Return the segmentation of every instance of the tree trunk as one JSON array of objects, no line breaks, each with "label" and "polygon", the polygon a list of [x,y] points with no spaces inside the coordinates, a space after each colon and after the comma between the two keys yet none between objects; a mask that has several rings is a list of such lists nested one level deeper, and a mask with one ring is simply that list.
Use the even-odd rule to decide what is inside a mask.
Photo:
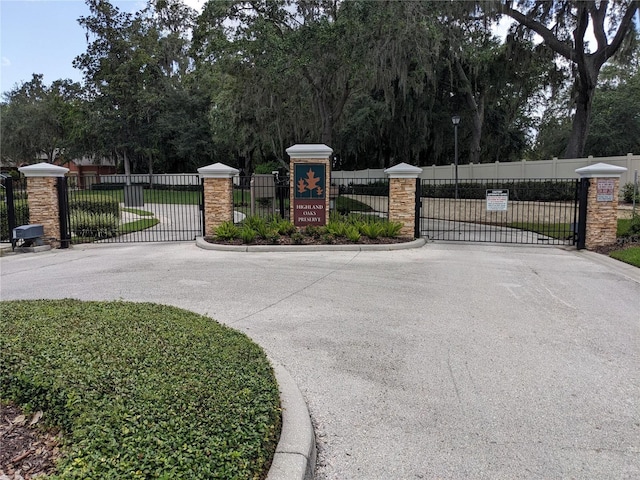
[{"label": "tree trunk", "polygon": [[125,148],[123,151],[123,162],[125,175],[126,185],[129,186],[131,185],[131,167],[127,152]]},{"label": "tree trunk", "polygon": [[577,93],[575,103],[575,113],[572,126],[572,131],[570,136],[564,153],[562,158],[580,158],[583,156],[589,129],[589,122],[591,114],[593,98],[595,94],[595,85],[597,81],[591,82],[585,82],[578,79],[576,82],[576,87]]}]

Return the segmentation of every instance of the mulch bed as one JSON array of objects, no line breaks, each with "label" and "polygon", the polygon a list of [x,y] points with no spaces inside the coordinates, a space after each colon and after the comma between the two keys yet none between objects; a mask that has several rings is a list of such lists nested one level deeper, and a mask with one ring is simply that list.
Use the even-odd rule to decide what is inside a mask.
[{"label": "mulch bed", "polygon": [[60,440],[60,435],[53,432],[46,431],[37,427],[43,412],[36,412],[31,415],[25,415],[20,408],[10,404],[9,405],[1,404],[0,409],[0,456],[0,480],[27,480],[49,475],[55,472],[54,462],[61,455],[59,450]]},{"label": "mulch bed", "polygon": [[376,239],[372,239],[362,236],[358,242],[352,242],[344,237],[336,237],[330,242],[325,241],[322,237],[318,238],[308,236],[304,236],[300,243],[295,243],[290,236],[281,236],[276,244],[268,240],[260,239],[256,238],[251,244],[245,244],[241,239],[227,240],[221,240],[210,237],[205,237],[205,241],[209,243],[224,245],[234,245],[238,246],[249,245],[336,245],[366,245],[393,244],[410,242],[415,239],[411,237],[396,237],[392,238],[384,237],[380,237]]}]

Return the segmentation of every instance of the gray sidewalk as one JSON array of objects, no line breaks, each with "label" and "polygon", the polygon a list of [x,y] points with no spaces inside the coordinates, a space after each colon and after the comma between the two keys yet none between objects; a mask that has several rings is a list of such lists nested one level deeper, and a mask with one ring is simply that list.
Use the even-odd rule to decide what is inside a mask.
[{"label": "gray sidewalk", "polygon": [[68,250],[1,257],[1,299],[44,298],[117,299],[166,303],[203,313],[247,333],[291,374],[309,405],[318,443],[317,479],[544,479],[555,478],[600,479],[640,478],[640,270],[592,253],[559,248],[463,244],[430,244],[420,249],[385,252],[240,253],[201,250],[191,244],[125,244],[78,246]]}]

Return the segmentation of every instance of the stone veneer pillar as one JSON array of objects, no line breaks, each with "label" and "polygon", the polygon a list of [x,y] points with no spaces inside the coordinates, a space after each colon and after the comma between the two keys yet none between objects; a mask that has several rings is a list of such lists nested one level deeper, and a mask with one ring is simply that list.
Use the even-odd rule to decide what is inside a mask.
[{"label": "stone veneer pillar", "polygon": [[399,222],[403,225],[399,235],[406,236],[415,236],[416,208],[416,180],[422,172],[422,168],[403,163],[401,163],[393,167],[383,170],[390,180],[389,191],[389,203],[388,207],[389,221],[395,222]]},{"label": "stone veneer pillar", "polygon": [[330,206],[331,165],[331,157],[333,150],[325,144],[297,144],[285,149],[290,158],[290,219],[294,223],[295,213],[295,194],[296,190],[295,168],[295,164],[324,164],[326,176],[325,185],[324,226],[329,222]]},{"label": "stone veneer pillar", "polygon": [[70,169],[43,162],[17,169],[27,178],[27,191],[29,210],[29,224],[43,224],[44,242],[55,248],[61,247],[60,233],[60,213],[57,183],[57,179],[64,177]]},{"label": "stone veneer pillar", "polygon": [[205,235],[212,236],[216,228],[224,222],[234,220],[233,203],[233,177],[239,173],[239,170],[221,163],[217,163],[200,168],[199,167],[198,172],[204,184],[204,227]]},{"label": "stone veneer pillar", "polygon": [[611,245],[616,243],[618,201],[620,177],[627,169],[625,168],[601,163],[591,165],[576,170],[582,179],[588,179],[589,183],[587,195],[586,216],[585,248],[591,250],[601,246]]}]

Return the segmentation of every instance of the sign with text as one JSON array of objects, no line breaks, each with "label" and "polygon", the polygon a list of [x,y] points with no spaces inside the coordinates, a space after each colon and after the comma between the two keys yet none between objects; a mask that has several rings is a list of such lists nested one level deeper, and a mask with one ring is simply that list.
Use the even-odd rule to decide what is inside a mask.
[{"label": "sign with text", "polygon": [[498,190],[486,190],[486,211],[507,211],[508,207],[508,189],[500,189]]},{"label": "sign with text", "polygon": [[305,226],[309,225],[322,226],[326,225],[326,168],[325,164],[316,164],[300,163],[294,165],[294,225],[299,226]]},{"label": "sign with text", "polygon": [[614,197],[614,189],[615,183],[613,179],[597,179],[596,188],[597,188],[596,195],[596,202],[608,202],[613,201]]}]

